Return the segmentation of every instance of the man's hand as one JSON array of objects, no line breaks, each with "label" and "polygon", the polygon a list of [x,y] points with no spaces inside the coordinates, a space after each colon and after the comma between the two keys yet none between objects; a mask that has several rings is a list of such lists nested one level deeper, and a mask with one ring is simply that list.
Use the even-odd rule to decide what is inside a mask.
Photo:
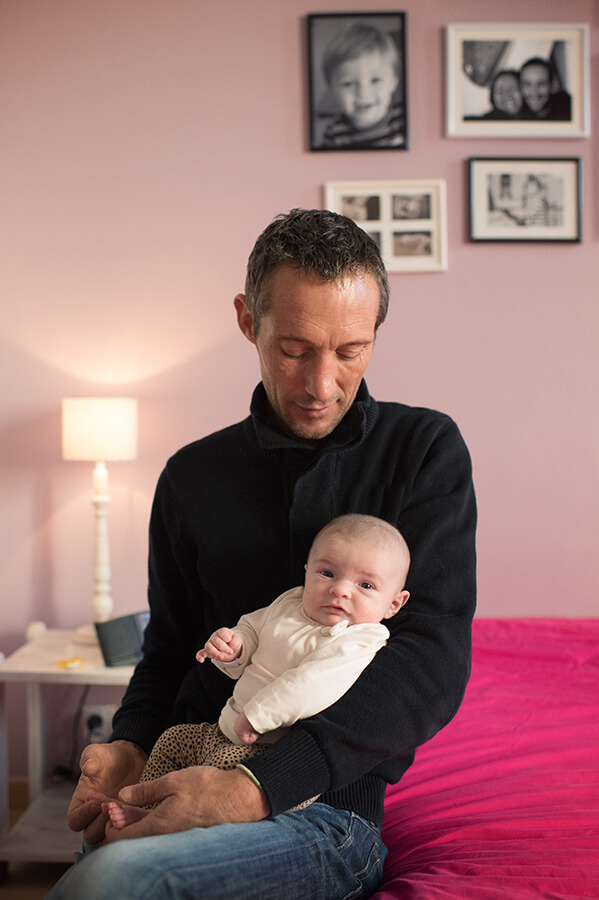
[{"label": "man's hand", "polygon": [[243,644],[241,637],[230,629],[226,628],[221,628],[214,632],[206,643],[203,650],[198,651],[196,658],[198,662],[204,662],[206,658],[215,659],[222,662],[231,662],[240,656],[242,650]]},{"label": "man's hand", "polygon": [[258,821],[269,816],[270,807],[265,794],[240,770],[236,769],[224,771],[210,766],[196,766],[172,772],[158,779],[129,786],[119,792],[119,800],[139,807],[156,803],[160,804],[138,822],[121,829],[114,828],[109,825],[106,831],[106,841],[111,841],[184,831],[196,827],[206,827],[218,824]]},{"label": "man's hand", "polygon": [[109,744],[91,744],[84,749],[80,761],[81,774],[70,803],[67,820],[70,828],[74,831],[83,831],[83,838],[90,844],[101,843],[104,839],[107,816],[102,812],[101,803],[97,800],[87,800],[89,793],[100,792],[116,799],[120,790],[127,785],[135,784],[141,776],[147,757],[137,746],[127,741],[116,741]]}]

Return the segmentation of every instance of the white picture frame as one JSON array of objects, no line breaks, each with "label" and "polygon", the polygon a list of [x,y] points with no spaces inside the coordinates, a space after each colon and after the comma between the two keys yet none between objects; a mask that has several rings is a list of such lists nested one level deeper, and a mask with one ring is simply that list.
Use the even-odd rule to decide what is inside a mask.
[{"label": "white picture frame", "polygon": [[447,242],[446,184],[444,179],[406,179],[402,180],[328,182],[325,187],[325,202],[328,209],[348,216],[373,237],[377,243],[388,272],[412,271],[417,272],[445,271],[448,265]]},{"label": "white picture frame", "polygon": [[589,26],[584,23],[536,23],[524,24],[504,23],[450,24],[446,30],[446,132],[451,137],[510,137],[581,138],[590,136]]}]

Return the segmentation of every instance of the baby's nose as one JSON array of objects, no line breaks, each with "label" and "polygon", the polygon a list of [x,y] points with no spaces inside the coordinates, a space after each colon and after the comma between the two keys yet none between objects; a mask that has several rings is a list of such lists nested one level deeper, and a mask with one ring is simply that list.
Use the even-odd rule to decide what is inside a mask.
[{"label": "baby's nose", "polygon": [[347,579],[337,579],[333,584],[330,589],[332,594],[337,597],[349,597],[351,592],[351,585]]}]

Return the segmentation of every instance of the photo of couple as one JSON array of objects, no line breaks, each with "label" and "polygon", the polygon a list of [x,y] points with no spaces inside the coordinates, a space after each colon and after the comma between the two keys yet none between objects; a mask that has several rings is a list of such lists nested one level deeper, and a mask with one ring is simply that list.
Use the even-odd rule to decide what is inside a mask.
[{"label": "photo of couple", "polygon": [[529,46],[532,42],[491,41],[465,41],[463,45],[463,61],[462,70],[469,83],[464,98],[464,120],[538,120],[571,122],[571,96],[567,89],[566,47],[564,41],[554,41],[548,50],[548,55],[527,55],[521,63],[516,62],[535,48]]}]

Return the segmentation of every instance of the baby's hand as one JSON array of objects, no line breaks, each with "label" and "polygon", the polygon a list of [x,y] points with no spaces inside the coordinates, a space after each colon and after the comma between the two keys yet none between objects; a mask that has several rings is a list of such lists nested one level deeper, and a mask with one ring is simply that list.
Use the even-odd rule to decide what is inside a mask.
[{"label": "baby's hand", "polygon": [[234,729],[237,736],[244,744],[251,744],[257,741],[261,735],[254,728],[245,714],[242,711],[238,716],[235,722]]},{"label": "baby's hand", "polygon": [[207,641],[203,650],[198,651],[196,658],[198,662],[204,662],[206,658],[215,659],[224,662],[230,662],[236,659],[240,656],[243,644],[240,636],[228,628],[219,628]]}]

